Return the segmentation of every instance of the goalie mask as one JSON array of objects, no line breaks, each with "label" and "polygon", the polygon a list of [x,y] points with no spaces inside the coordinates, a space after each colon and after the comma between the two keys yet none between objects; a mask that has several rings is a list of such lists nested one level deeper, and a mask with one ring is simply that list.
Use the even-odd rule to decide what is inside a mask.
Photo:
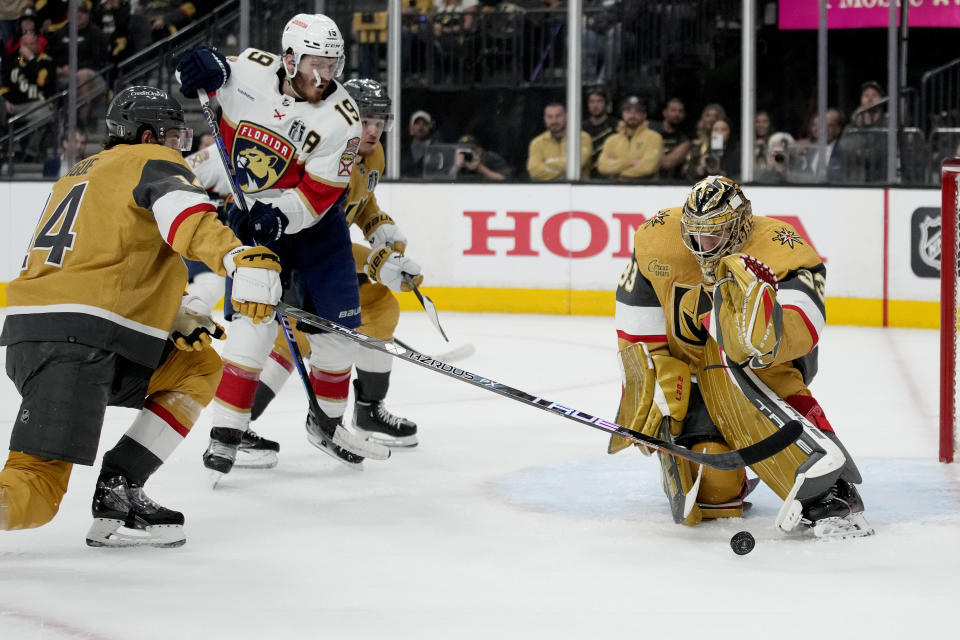
[{"label": "goalie mask", "polygon": [[329,59],[318,63],[324,67],[331,67],[320,69],[316,68],[304,69],[308,76],[311,72],[318,87],[341,75],[345,65],[344,42],[336,23],[327,16],[320,14],[298,14],[289,21],[283,31],[281,44],[283,52],[293,54],[295,71],[292,75],[287,69],[287,78],[293,78],[300,67],[303,56],[307,55]]},{"label": "goalie mask", "polygon": [[682,209],[681,230],[683,243],[703,267],[712,267],[720,258],[738,252],[749,236],[753,221],[751,203],[744,196],[739,186],[727,177],[714,175],[706,177],[694,185]]}]

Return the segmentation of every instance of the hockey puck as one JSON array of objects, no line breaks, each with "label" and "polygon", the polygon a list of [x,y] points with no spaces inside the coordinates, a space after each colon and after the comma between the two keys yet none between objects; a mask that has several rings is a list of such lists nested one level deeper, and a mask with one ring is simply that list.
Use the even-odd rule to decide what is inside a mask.
[{"label": "hockey puck", "polygon": [[751,533],[747,531],[740,531],[732,536],[730,543],[732,550],[738,555],[744,555],[750,553],[754,548],[755,544],[755,540]]}]

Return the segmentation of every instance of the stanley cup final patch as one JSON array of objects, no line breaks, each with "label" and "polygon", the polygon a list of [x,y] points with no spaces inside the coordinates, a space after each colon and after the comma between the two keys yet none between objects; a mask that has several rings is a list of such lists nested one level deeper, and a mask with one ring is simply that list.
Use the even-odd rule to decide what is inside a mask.
[{"label": "stanley cup final patch", "polygon": [[243,121],[237,125],[231,154],[239,182],[244,192],[253,193],[271,188],[283,175],[290,164],[295,152],[294,145],[275,133],[251,122]]},{"label": "stanley cup final patch", "polygon": [[351,176],[356,156],[359,148],[360,138],[355,137],[348,140],[345,150],[340,159],[339,166],[338,176],[343,177],[347,177]]}]

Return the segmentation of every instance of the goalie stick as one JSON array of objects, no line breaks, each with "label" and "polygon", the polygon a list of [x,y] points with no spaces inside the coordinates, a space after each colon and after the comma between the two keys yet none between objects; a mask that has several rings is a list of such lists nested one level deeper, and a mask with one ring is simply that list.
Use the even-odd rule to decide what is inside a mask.
[{"label": "goalie stick", "polygon": [[742,449],[712,454],[697,452],[670,442],[653,437],[581,411],[528,393],[446,363],[395,343],[389,343],[360,333],[282,302],[276,306],[280,313],[312,326],[342,335],[368,348],[374,349],[514,400],[624,438],[693,462],[721,470],[733,470],[748,466],[772,456],[792,444],[801,435],[802,427],[798,421],[790,421],[768,437]]},{"label": "goalie stick", "polygon": [[[278,321],[281,325],[296,368],[307,395],[309,412],[321,430],[329,439],[330,446],[339,447],[361,459],[355,463],[361,462],[363,457],[379,460],[384,460],[390,457],[391,451],[386,447],[369,441],[340,427],[335,427],[332,432],[323,426],[327,422],[319,406],[289,320],[276,308]],[[225,147],[222,136],[209,102],[209,98],[205,89],[197,89],[198,97],[204,117],[217,147],[222,164],[229,178],[232,194],[238,207],[249,217],[249,211],[240,184]],[[330,451],[323,450],[348,466],[353,466]]]}]

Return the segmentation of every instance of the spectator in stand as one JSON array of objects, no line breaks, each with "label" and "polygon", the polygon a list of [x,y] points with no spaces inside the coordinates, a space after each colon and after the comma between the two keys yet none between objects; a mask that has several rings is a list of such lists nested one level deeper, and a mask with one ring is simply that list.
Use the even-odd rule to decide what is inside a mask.
[{"label": "spectator in stand", "polygon": [[663,141],[664,150],[660,165],[660,178],[664,180],[673,181],[683,180],[683,166],[690,152],[692,144],[690,137],[682,128],[685,117],[685,104],[678,98],[674,97],[668,100],[662,112],[663,121],[656,123],[651,123],[650,128],[660,134]]},{"label": "spectator in stand", "polygon": [[[529,144],[526,168],[531,179],[537,181],[562,181],[566,179],[567,161],[567,117],[564,103],[550,101],[544,109],[544,122],[547,130],[533,139]],[[581,150],[580,154],[582,179],[588,176],[592,154],[592,144],[590,136],[587,132],[581,131]]]},{"label": "spectator in stand", "polygon": [[471,135],[463,135],[458,139],[454,162],[450,171],[450,178],[457,181],[488,182],[500,182],[508,179],[512,172],[510,167],[502,157],[495,152],[486,150],[481,147],[475,137]]},{"label": "spectator in stand", "polygon": [[37,15],[35,10],[31,7],[26,7],[17,22],[17,26],[15,35],[7,41],[4,50],[4,57],[10,58],[18,56],[18,51],[20,47],[20,39],[23,34],[30,34],[37,35],[38,43],[38,53],[45,53],[48,45],[48,39],[44,36],[38,33]]},{"label": "spectator in stand", "polygon": [[93,8],[91,19],[109,41],[109,57],[111,62],[120,62],[136,51],[130,35],[131,23],[131,8],[128,0],[102,0],[99,4]]},{"label": "spectator in stand", "polygon": [[73,155],[72,162],[68,160],[67,153],[70,146],[68,134],[62,135],[60,140],[61,148],[61,154],[50,156],[44,161],[43,170],[43,176],[59,179],[65,176],[76,162],[86,158],[87,135],[84,131],[78,130],[74,134]]},{"label": "spectator in stand", "polygon": [[152,39],[155,42],[174,34],[194,20],[208,13],[223,0],[192,0],[186,3],[179,0],[170,0],[166,2],[152,2],[146,3],[145,14],[149,19]]},{"label": "spectator in stand", "polygon": [[715,121],[712,126],[708,149],[699,159],[693,179],[698,181],[709,175],[724,175],[736,181],[740,171],[740,152],[738,144],[732,134],[732,127],[729,120],[721,118]]},{"label": "spectator in stand", "polygon": [[[77,97],[78,101],[77,122],[78,128],[86,128],[91,125],[99,124],[90,121],[89,115],[93,106],[92,99],[99,94],[105,93],[107,83],[96,73],[106,67],[108,60],[110,43],[101,30],[91,23],[91,0],[80,0],[77,7]],[[57,67],[57,74],[61,88],[65,88],[69,80],[69,28],[61,28],[51,35],[50,54]],[[98,105],[93,112],[99,113],[103,111]]]},{"label": "spectator in stand", "polygon": [[709,151],[713,126],[718,119],[726,119],[726,112],[722,105],[715,103],[710,103],[704,107],[696,127],[696,136],[692,143],[691,150],[684,167],[684,173],[688,179],[698,180],[698,168],[702,159]]},{"label": "spectator in stand", "polygon": [[616,133],[620,120],[611,114],[611,108],[609,94],[606,88],[601,85],[596,85],[587,90],[587,118],[583,120],[582,129],[591,136],[592,152],[590,177],[597,177],[597,162],[603,145],[607,138]]},{"label": "spectator in stand", "polygon": [[804,159],[799,167],[799,175],[804,176],[809,180],[814,180],[818,181],[824,177],[830,182],[843,181],[846,177],[845,151],[838,146],[844,127],[843,116],[840,111],[834,108],[829,108],[826,113],[826,129],[827,139],[826,152],[825,177],[822,171],[817,140],[819,118],[813,117],[808,128],[808,138],[798,142],[798,147]]},{"label": "spectator in stand", "polygon": [[414,112],[410,119],[408,129],[410,140],[408,144],[403,147],[401,159],[401,175],[405,177],[423,178],[423,166],[425,153],[430,144],[439,142],[435,137],[435,122],[430,114],[422,109]]},{"label": "spectator in stand", "polygon": [[765,167],[767,157],[768,143],[773,130],[772,121],[767,111],[760,111],[756,112],[754,122],[754,137],[755,141],[754,150],[754,165],[755,175],[760,173]]},{"label": "spectator in stand", "polygon": [[[64,27],[68,23],[69,0],[38,0],[34,3],[34,7],[37,11],[37,18],[40,24],[40,32],[47,35],[52,34]],[[84,0],[80,0],[81,5]]]},{"label": "spectator in stand", "polygon": [[636,96],[628,96],[621,105],[621,115],[622,123],[618,132],[608,138],[604,144],[597,165],[599,174],[606,177],[632,181],[649,180],[658,175],[663,151],[663,140],[660,134],[650,129],[647,122],[646,105]]},{"label": "spectator in stand", "polygon": [[881,126],[885,123],[885,104],[879,104],[884,101],[886,95],[882,86],[874,81],[867,81],[861,85],[860,94],[860,104],[858,108],[851,116],[851,124],[860,127]]},{"label": "spectator in stand", "polygon": [[757,168],[755,178],[758,183],[767,184],[785,184],[788,180],[788,172],[793,166],[795,139],[787,132],[776,132],[770,136],[766,146],[766,156],[763,161],[762,168]]},{"label": "spectator in stand", "polygon": [[[53,61],[45,54],[39,52],[39,37],[35,34],[23,34],[20,39],[20,46],[17,57],[4,59],[4,66],[0,88],[0,98],[3,102],[2,107],[8,117],[22,114],[28,124],[38,123],[50,117],[52,112],[49,108],[41,107],[44,101],[54,93],[55,85],[55,70]],[[38,161],[42,157],[47,131],[42,130],[29,137],[22,151],[24,161]]]},{"label": "spectator in stand", "polygon": [[[12,40],[18,39],[20,34],[18,22],[27,8],[33,9],[33,0],[4,0],[0,5],[0,44],[6,45]],[[0,49],[1,52],[7,49]]]}]

